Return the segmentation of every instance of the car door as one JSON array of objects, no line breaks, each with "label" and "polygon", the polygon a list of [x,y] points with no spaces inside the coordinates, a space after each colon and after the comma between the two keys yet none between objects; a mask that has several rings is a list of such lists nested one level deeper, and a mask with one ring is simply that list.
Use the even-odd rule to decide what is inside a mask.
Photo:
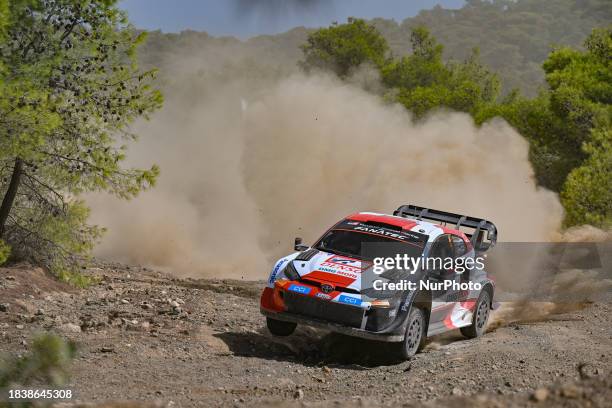
[{"label": "car door", "polygon": [[[453,250],[453,257],[455,260],[455,277],[458,283],[462,283],[469,282],[470,279],[471,271],[466,265],[466,259],[471,256],[468,251],[468,246],[462,237],[451,233],[451,238]],[[447,298],[450,300],[462,301],[466,299],[469,291],[456,291],[452,295],[457,297],[455,299]],[[471,263],[467,263],[468,267]]]},{"label": "car door", "polygon": [[[428,269],[427,278],[431,284],[430,287],[435,286],[435,289],[431,290],[432,298],[432,308],[430,318],[430,328],[429,333],[434,334],[437,332],[444,331],[443,321],[450,312],[455,302],[448,299],[456,298],[455,290],[451,287],[447,288],[442,287],[443,283],[460,279],[453,269],[448,269],[444,268],[444,261],[454,257],[454,253],[451,234],[443,234],[436,239],[432,245],[428,258],[429,265],[436,266]],[[435,265],[434,259],[438,259],[442,260],[442,265]]]}]

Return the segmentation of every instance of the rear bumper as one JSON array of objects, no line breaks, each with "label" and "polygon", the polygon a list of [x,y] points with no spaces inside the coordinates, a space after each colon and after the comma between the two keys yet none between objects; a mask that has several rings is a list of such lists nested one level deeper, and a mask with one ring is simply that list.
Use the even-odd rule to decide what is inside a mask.
[{"label": "rear bumper", "polygon": [[403,341],[404,336],[400,334],[388,333],[377,333],[357,328],[347,326],[323,320],[310,317],[307,317],[286,312],[277,312],[268,310],[261,308],[261,312],[264,316],[279,320],[315,327],[355,337],[358,337],[366,339],[387,342],[398,342]]}]

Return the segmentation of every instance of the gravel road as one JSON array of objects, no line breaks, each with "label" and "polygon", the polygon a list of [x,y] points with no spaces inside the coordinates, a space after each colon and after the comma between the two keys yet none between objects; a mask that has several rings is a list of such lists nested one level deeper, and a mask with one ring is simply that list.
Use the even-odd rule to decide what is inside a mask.
[{"label": "gravel road", "polygon": [[258,296],[265,282],[175,279],[151,269],[113,264],[105,264],[86,272],[100,278],[99,283],[83,290],[71,288],[48,277],[42,270],[25,265],[0,269],[0,350],[10,353],[26,353],[32,335],[41,331],[53,331],[77,342],[79,355],[74,362],[71,387],[76,391],[79,402],[109,406],[310,406],[314,407],[341,406],[582,406],[605,407],[612,398],[610,373],[612,358],[612,304],[608,302],[588,304],[579,310],[546,316],[540,320],[507,323],[498,317],[496,327],[480,339],[465,340],[457,332],[435,338],[410,362],[400,362],[389,358],[388,345],[302,328],[291,337],[279,339],[268,334],[258,308]]}]

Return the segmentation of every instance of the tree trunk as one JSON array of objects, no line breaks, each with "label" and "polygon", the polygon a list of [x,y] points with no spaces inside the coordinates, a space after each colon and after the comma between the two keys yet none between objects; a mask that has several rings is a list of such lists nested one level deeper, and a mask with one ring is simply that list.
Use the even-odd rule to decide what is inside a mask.
[{"label": "tree trunk", "polygon": [[6,223],[15,199],[18,189],[20,182],[23,166],[23,162],[20,158],[16,158],[12,174],[8,188],[5,194],[0,207],[0,239],[4,235]]}]

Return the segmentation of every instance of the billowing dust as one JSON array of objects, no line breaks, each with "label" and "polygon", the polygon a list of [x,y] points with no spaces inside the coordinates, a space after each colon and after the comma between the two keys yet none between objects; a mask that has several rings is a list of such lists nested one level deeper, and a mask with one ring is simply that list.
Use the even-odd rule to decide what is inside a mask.
[{"label": "billowing dust", "polygon": [[411,203],[495,220],[503,240],[546,240],[558,229],[562,209],[554,193],[536,188],[527,157],[527,142],[503,121],[497,120],[477,128],[467,114],[441,112],[416,125],[407,111],[398,105],[385,105],[380,98],[329,77],[294,75],[260,87],[244,80],[215,83],[197,100],[181,103],[180,95],[171,94],[165,108],[149,122],[138,124],[136,131],[143,139],[130,149],[134,164],[158,163],[163,171],[157,187],[128,203],[100,196],[93,198],[94,220],[110,229],[97,254],[125,261],[167,268],[179,275],[265,278],[274,259],[291,251],[292,240],[297,235],[312,243],[330,224],[355,211],[391,212],[401,204]]},{"label": "billowing dust", "polygon": [[[500,268],[502,273],[497,275],[501,280],[500,290],[506,291],[505,296],[513,295],[509,291],[514,290],[515,300],[500,301],[500,308],[493,313],[488,330],[494,330],[498,327],[513,323],[540,321],[550,319],[552,315],[580,310],[597,301],[612,302],[612,268],[612,232],[598,229],[591,226],[582,226],[568,229],[555,237],[556,244],[536,244],[538,257],[520,257],[513,262],[508,259],[510,267]],[[508,254],[524,253],[524,251],[509,248]],[[580,258],[588,260],[587,265],[580,267]],[[562,254],[558,252],[559,248],[563,249]],[[526,258],[531,258],[526,262],[522,262]],[[514,277],[515,283],[509,283]],[[517,285],[522,290],[516,291]]]},{"label": "billowing dust", "polygon": [[[137,123],[134,130],[142,139],[130,148],[130,165],[147,166],[155,162],[163,169],[157,187],[126,203],[106,196],[90,196],[94,222],[106,226],[110,230],[96,252],[101,257],[162,268],[180,276],[265,279],[275,259],[292,251],[292,239],[298,235],[311,244],[330,224],[355,211],[391,212],[401,204],[409,203],[486,218],[498,225],[500,242],[543,242],[559,240],[601,240],[602,231],[584,229],[559,236],[562,210],[556,195],[535,185],[526,141],[503,120],[494,120],[477,128],[468,114],[440,111],[417,123],[403,107],[382,102],[381,89],[370,69],[358,70],[350,81],[343,82],[320,73],[308,76],[298,72],[291,52],[284,50],[280,59],[269,49],[259,54],[249,44],[212,39],[199,49],[177,48],[161,62],[166,106],[148,122]],[[519,260],[502,251],[490,260],[502,291],[507,283],[532,285],[542,270],[542,257],[535,249]],[[522,293],[494,316],[494,325],[530,318],[544,318],[558,306],[534,306],[535,299]],[[568,271],[568,288],[589,291],[593,279],[583,279],[590,271]]]}]

